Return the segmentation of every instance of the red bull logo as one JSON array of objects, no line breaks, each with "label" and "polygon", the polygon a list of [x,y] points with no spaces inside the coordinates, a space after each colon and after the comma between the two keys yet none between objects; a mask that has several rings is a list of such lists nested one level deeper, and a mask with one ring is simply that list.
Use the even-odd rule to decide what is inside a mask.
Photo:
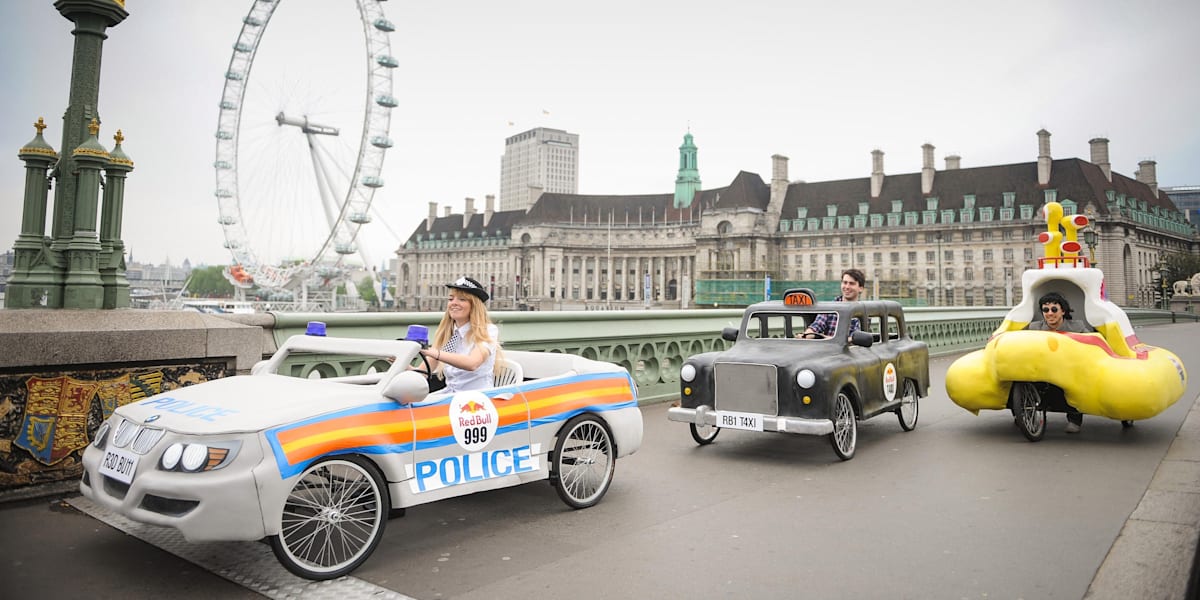
[{"label": "red bull logo", "polygon": [[883,384],[885,396],[890,402],[895,399],[898,388],[898,379],[896,369],[892,363],[888,363],[885,367],[883,377]]},{"label": "red bull logo", "polygon": [[460,416],[458,418],[458,422],[461,427],[475,426],[480,425],[485,425],[492,422],[492,416],[486,413],[481,415],[472,414],[472,415],[466,417]]},{"label": "red bull logo", "polygon": [[452,398],[449,408],[450,423],[457,444],[469,452],[477,452],[486,448],[496,434],[499,418],[498,411],[490,398],[478,391],[470,391],[457,394]]}]

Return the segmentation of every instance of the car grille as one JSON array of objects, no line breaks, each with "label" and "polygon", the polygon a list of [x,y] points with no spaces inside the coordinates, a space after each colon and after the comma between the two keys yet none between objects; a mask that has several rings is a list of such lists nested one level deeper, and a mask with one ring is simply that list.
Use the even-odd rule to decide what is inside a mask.
[{"label": "car grille", "polygon": [[123,418],[118,424],[112,438],[112,442],[116,447],[123,448],[127,446],[135,453],[141,455],[147,454],[163,436],[165,432],[161,429],[143,425],[139,425]]},{"label": "car grille", "polygon": [[714,408],[718,410],[748,412],[774,416],[778,415],[778,383],[777,368],[773,365],[745,363],[716,363],[714,372],[716,397]]}]

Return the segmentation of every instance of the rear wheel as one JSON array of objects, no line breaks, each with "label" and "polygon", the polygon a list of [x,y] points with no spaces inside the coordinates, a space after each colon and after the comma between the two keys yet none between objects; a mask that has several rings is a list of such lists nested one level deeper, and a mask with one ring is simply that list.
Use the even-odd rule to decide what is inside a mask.
[{"label": "rear wheel", "polygon": [[844,391],[838,393],[834,403],[833,412],[833,432],[828,435],[836,455],[843,460],[850,460],[854,456],[857,438],[857,423],[852,403],[848,395]]},{"label": "rear wheel", "polygon": [[705,424],[699,425],[692,423],[690,426],[690,432],[695,442],[700,445],[706,445],[712,443],[718,435],[720,428],[714,425]]},{"label": "rear wheel", "polygon": [[280,534],[270,538],[272,549],[283,566],[296,575],[315,580],[333,579],[351,572],[367,559],[379,543],[386,524],[389,507],[389,494],[376,467],[361,457],[348,456],[321,460],[308,467],[297,479],[283,506]]},{"label": "rear wheel", "polygon": [[560,431],[551,464],[551,481],[560,498],[570,507],[577,509],[590,507],[599,502],[609,487],[615,470],[615,454],[611,434],[606,424],[593,415],[578,415],[570,420]]},{"label": "rear wheel", "polygon": [[905,431],[910,431],[915,428],[918,420],[919,412],[919,400],[915,385],[911,380],[905,380],[904,391],[900,406],[897,408],[896,412],[900,426]]},{"label": "rear wheel", "polygon": [[1046,412],[1042,404],[1040,395],[1033,383],[1021,382],[1013,383],[1011,397],[1013,410],[1016,416],[1016,423],[1023,434],[1029,441],[1034,442],[1040,441],[1044,436],[1046,428]]}]

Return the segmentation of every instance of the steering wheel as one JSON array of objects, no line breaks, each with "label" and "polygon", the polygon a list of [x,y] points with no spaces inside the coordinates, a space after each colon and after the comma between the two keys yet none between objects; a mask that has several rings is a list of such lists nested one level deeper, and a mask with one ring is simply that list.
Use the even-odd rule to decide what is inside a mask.
[{"label": "steering wheel", "polygon": [[419,356],[424,366],[424,371],[414,368],[413,370],[424,374],[427,380],[427,383],[432,384],[433,378],[434,376],[427,356],[418,352],[417,356]]},{"label": "steering wheel", "polygon": [[815,332],[806,332],[799,336],[803,339],[826,339],[828,336]]}]

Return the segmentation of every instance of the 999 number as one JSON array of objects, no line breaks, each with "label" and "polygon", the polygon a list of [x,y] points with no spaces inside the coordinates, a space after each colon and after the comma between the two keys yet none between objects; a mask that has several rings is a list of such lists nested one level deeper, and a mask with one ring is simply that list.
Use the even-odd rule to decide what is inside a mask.
[{"label": "999 number", "polygon": [[477,427],[470,427],[463,430],[464,443],[469,444],[481,444],[487,441],[487,437],[488,433],[487,428],[483,426]]}]

